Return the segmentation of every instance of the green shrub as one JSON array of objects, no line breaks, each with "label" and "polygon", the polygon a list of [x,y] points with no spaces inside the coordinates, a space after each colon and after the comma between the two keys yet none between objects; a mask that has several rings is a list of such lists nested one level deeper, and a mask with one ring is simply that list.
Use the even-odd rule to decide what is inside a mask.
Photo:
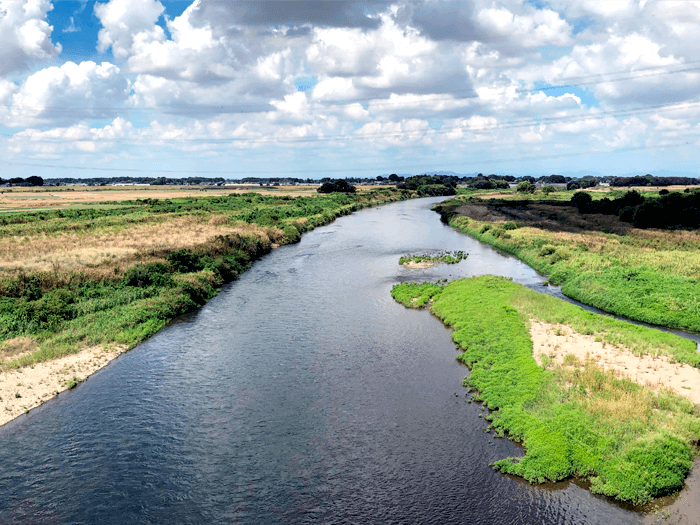
[{"label": "green shrub", "polygon": [[139,263],[129,268],[125,273],[122,279],[123,286],[147,287],[152,285],[161,286],[170,286],[172,283],[171,268],[167,264],[154,262],[154,263],[143,264]]},{"label": "green shrub", "polygon": [[199,271],[205,267],[202,261],[202,257],[198,254],[193,253],[191,249],[186,248],[173,252],[167,257],[167,261],[171,264],[174,270],[179,273],[187,273]]}]

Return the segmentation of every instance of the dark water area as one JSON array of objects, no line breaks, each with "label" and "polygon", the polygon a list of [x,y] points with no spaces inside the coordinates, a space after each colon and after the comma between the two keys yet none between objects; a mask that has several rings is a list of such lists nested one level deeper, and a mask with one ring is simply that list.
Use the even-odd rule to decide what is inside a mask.
[{"label": "dark water area", "polygon": [[[441,223],[430,206],[441,199],[422,199],[361,211],[304,235],[300,243],[275,250],[191,317],[169,327],[98,372],[86,382],[0,429],[0,523],[231,523],[254,524],[300,523],[475,524],[640,524],[644,518],[574,484],[536,487],[493,471],[488,463],[522,452],[515,444],[487,433],[481,405],[471,402],[460,382],[469,370],[457,362],[450,331],[426,311],[408,310],[391,300],[391,285],[407,280],[437,280],[489,273],[507,276],[537,289],[545,279],[518,260],[504,256]],[[397,264],[400,255],[445,249],[469,252],[468,258],[458,264],[410,271]]]}]

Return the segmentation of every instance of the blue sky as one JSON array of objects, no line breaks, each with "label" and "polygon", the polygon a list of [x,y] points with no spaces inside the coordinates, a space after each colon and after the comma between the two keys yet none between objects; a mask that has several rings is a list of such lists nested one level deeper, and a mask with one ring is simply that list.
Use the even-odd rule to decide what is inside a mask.
[{"label": "blue sky", "polygon": [[445,170],[463,173],[541,174],[591,172],[606,175],[661,172],[697,173],[700,124],[699,80],[700,8],[696,2],[625,0],[614,1],[422,0],[387,2],[264,0],[249,1],[65,0],[0,0],[0,177],[39,175],[44,177],[141,175],[242,177],[253,176],[343,177]]}]

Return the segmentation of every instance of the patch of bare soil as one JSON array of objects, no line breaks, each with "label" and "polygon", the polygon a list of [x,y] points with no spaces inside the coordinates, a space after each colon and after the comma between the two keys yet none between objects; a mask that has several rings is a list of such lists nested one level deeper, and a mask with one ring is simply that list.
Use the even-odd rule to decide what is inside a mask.
[{"label": "patch of bare soil", "polygon": [[[49,361],[18,369],[0,371],[0,426],[35,407],[86,378],[125,351],[127,347],[116,347],[109,349],[98,346],[86,348],[75,354]],[[8,359],[4,356],[0,364]]]},{"label": "patch of bare soil", "polygon": [[574,207],[562,202],[496,201],[490,201],[486,200],[481,202],[471,202],[459,205],[452,210],[452,216],[465,216],[478,221],[515,221],[521,226],[538,228],[550,231],[578,233],[582,231],[600,231],[609,233],[626,234],[633,227],[629,224],[622,221],[616,215],[594,214],[582,214]]},{"label": "patch of bare soil", "polygon": [[423,261],[419,262],[413,261],[409,261],[404,263],[403,262],[403,266],[408,269],[424,269],[429,268],[439,263],[439,261]]},{"label": "patch of bare soil", "polygon": [[596,341],[594,337],[577,333],[566,326],[558,326],[532,321],[530,331],[533,344],[533,354],[538,363],[542,363],[541,354],[547,355],[557,364],[564,365],[568,356],[574,356],[581,364],[590,358],[599,366],[606,370],[614,370],[619,377],[624,377],[658,391],[664,388],[670,388],[678,394],[686,397],[695,403],[700,405],[700,371],[686,364],[670,362],[666,356],[655,357],[650,355],[637,356],[630,351]]}]

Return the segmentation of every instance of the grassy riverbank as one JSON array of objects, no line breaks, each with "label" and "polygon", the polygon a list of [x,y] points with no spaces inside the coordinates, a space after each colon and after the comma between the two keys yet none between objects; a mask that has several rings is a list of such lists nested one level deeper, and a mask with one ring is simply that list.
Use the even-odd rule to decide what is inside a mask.
[{"label": "grassy riverbank", "polygon": [[[618,315],[658,325],[700,331],[700,232],[684,230],[641,230],[621,222],[617,217],[596,214],[584,215],[569,205],[539,205],[526,200],[505,206],[462,198],[444,202],[435,208],[450,225],[479,240],[514,255],[548,277],[553,284],[561,285],[563,293],[581,302]],[[538,212],[528,214],[528,207]]]},{"label": "grassy riverbank", "polygon": [[119,202],[114,208],[63,210],[8,214],[0,216],[0,368],[6,370],[20,368],[78,352],[81,348],[100,346],[132,347],[156,332],[177,316],[195,310],[218,292],[223,284],[234,279],[254,261],[277,246],[298,241],[302,233],[362,208],[412,197],[412,192],[386,189],[352,195],[342,194],[296,197],[249,194],[196,198],[151,199]]},{"label": "grassy riverbank", "polygon": [[523,442],[526,452],[523,458],[505,458],[495,463],[495,468],[531,481],[559,480],[572,476],[590,479],[592,491],[637,504],[679,490],[692,464],[695,443],[700,435],[700,410],[692,402],[665,389],[657,391],[606,371],[592,360],[582,363],[570,358],[569,365],[556,365],[542,355],[542,367],[535,361],[529,327],[531,320],[571,327],[575,332],[592,336],[604,344],[628,348],[636,353],[670,357],[671,361],[699,365],[694,343],[673,335],[594,314],[553,297],[537,293],[499,277],[485,276],[454,281],[445,285],[408,283],[395,286],[391,295],[406,307],[419,307],[429,303],[431,311],[454,330],[453,338],[463,353],[458,357],[472,369],[465,384],[478,392],[477,398],[493,411],[487,418],[496,434]]}]

